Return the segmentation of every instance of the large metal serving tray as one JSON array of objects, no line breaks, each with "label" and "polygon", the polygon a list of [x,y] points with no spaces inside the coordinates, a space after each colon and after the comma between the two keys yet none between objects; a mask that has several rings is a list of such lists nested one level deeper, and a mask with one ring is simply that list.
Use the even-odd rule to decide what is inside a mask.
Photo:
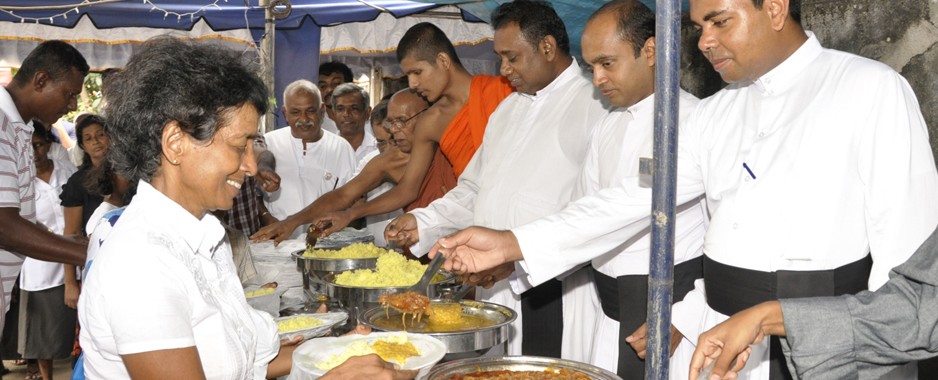
[{"label": "large metal serving tray", "polygon": [[[462,314],[480,317],[492,321],[493,325],[471,329],[448,332],[423,332],[418,328],[410,327],[407,332],[429,335],[441,340],[447,347],[448,356],[444,360],[467,357],[475,357],[484,353],[489,349],[507,341],[510,331],[510,324],[516,319],[517,315],[512,309],[494,303],[470,300],[461,300]],[[389,314],[391,318],[398,318],[400,312],[396,310],[387,310],[382,305],[368,310],[361,317],[362,322],[379,331],[383,331],[387,329],[374,323],[375,321]]]},{"label": "large metal serving tray", "polygon": [[530,356],[506,356],[502,357],[482,357],[457,360],[437,365],[429,372],[428,380],[448,380],[451,376],[479,371],[507,370],[516,371],[543,371],[549,369],[566,369],[583,373],[592,379],[605,380],[622,380],[616,374],[592,365],[568,360],[554,358]]}]

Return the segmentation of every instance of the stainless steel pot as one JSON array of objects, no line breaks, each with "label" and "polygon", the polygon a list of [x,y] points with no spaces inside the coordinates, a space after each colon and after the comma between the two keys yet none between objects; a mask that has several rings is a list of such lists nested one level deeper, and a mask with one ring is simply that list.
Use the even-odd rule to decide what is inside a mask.
[{"label": "stainless steel pot", "polygon": [[481,371],[507,370],[514,371],[543,371],[549,369],[565,369],[580,372],[595,380],[622,380],[616,374],[592,365],[568,360],[554,358],[530,356],[506,356],[502,357],[482,357],[457,360],[437,365],[429,372],[428,380],[448,380],[451,376]]},{"label": "stainless steel pot", "polygon": [[[341,306],[347,309],[351,317],[358,318],[359,321],[365,321],[359,317],[367,310],[380,306],[380,296],[387,294],[391,294],[406,291],[410,286],[396,287],[356,287],[339,285],[335,283],[335,278],[338,273],[331,272],[323,275],[320,278],[325,285],[326,294],[333,300],[339,302]],[[432,283],[428,290],[428,296],[432,298],[437,298],[441,292],[440,287],[452,281],[453,276],[450,272],[440,271],[439,273],[445,276],[444,280]]]},{"label": "stainless steel pot", "polygon": [[[440,340],[447,346],[447,355],[443,361],[463,358],[480,356],[491,348],[507,341],[510,333],[510,323],[516,319],[517,315],[512,309],[494,303],[470,300],[460,300],[463,315],[478,317],[494,322],[489,326],[449,332],[430,332],[422,331],[420,325],[408,327],[407,332],[430,335]],[[401,317],[401,312],[392,309],[388,310],[381,306],[367,310],[361,317],[361,321],[374,329],[382,331],[391,331],[384,325],[377,325],[376,321],[383,318],[396,319]]]},{"label": "stainless steel pot", "polygon": [[342,272],[350,270],[363,269],[375,269],[377,262],[377,257],[371,258],[345,258],[341,259],[333,258],[325,258],[307,257],[303,256],[305,250],[299,250],[290,254],[296,259],[297,265],[297,270],[306,274],[312,274],[319,278],[326,274],[336,272]]},{"label": "stainless steel pot", "polygon": [[321,301],[322,296],[327,294],[327,290],[326,283],[321,279],[326,275],[339,273],[350,270],[363,269],[376,269],[377,258],[359,258],[355,259],[347,258],[343,259],[307,257],[303,256],[304,250],[299,250],[290,254],[295,258],[297,266],[297,270],[303,274],[303,286],[309,302]]}]

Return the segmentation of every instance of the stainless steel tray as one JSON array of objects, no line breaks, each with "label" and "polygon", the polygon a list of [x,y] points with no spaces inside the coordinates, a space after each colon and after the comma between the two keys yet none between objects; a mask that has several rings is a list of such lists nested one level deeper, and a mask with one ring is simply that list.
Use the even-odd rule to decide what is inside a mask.
[{"label": "stainless steel tray", "polygon": [[334,258],[325,258],[307,257],[303,256],[305,250],[299,250],[290,254],[296,259],[298,271],[308,274],[312,274],[320,278],[326,273],[335,272],[342,272],[350,270],[363,269],[375,269],[377,262],[377,257],[371,258],[346,258],[342,259]]},{"label": "stainless steel tray", "polygon": [[447,380],[453,375],[469,373],[479,371],[503,370],[522,371],[541,371],[549,369],[566,369],[581,372],[593,379],[606,380],[622,379],[614,373],[589,364],[554,358],[530,356],[506,356],[502,357],[482,357],[457,360],[437,365],[429,372],[428,380]]},{"label": "stainless steel tray", "polygon": [[[482,354],[490,348],[505,342],[508,338],[510,333],[510,323],[514,321],[517,316],[516,312],[507,307],[493,303],[473,300],[460,300],[464,315],[476,316],[492,321],[493,325],[466,330],[443,332],[426,332],[412,326],[407,329],[408,332],[429,335],[443,341],[447,348],[447,352],[451,358],[458,357],[474,357]],[[396,310],[386,310],[382,305],[366,311],[360,318],[362,322],[379,331],[389,331],[386,327],[374,323],[389,314],[391,318],[398,318],[402,314]]]}]

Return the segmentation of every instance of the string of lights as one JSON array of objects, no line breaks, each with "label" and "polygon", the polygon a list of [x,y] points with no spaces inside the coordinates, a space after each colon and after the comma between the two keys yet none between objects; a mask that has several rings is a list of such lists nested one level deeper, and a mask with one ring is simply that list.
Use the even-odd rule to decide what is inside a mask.
[{"label": "string of lights", "polygon": [[[4,6],[0,5],[0,11],[18,19],[22,23],[29,22],[55,24],[56,19],[68,20],[69,15],[73,13],[76,15],[80,15],[80,8],[100,4],[111,3],[125,0],[83,0],[79,3],[66,5],[46,6]],[[188,17],[190,22],[195,20],[196,15],[203,13],[209,8],[222,9],[218,4],[221,1],[228,2],[228,0],[214,0],[200,7],[194,11],[181,13],[165,9],[157,4],[152,0],[142,0],[143,4],[151,6],[150,12],[163,13],[163,18],[165,19],[171,16],[176,16],[178,22],[182,22],[183,18]],[[48,16],[39,17],[21,16],[15,12],[22,11],[55,10],[57,9],[66,9],[65,11]]]}]

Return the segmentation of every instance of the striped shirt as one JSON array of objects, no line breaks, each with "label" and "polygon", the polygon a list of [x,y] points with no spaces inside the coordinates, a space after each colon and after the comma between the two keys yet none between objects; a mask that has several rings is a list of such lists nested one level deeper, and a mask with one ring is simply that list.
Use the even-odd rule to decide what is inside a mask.
[{"label": "striped shirt", "polygon": [[[35,200],[35,190],[33,180],[35,172],[31,142],[31,137],[33,130],[32,124],[24,123],[5,88],[0,88],[0,124],[0,208],[18,208],[20,216],[31,222],[36,223]],[[22,255],[5,250],[0,247],[0,286],[3,292],[2,309],[5,313],[9,306],[11,291],[24,259]],[[2,323],[2,315],[0,315],[0,323]]]}]

